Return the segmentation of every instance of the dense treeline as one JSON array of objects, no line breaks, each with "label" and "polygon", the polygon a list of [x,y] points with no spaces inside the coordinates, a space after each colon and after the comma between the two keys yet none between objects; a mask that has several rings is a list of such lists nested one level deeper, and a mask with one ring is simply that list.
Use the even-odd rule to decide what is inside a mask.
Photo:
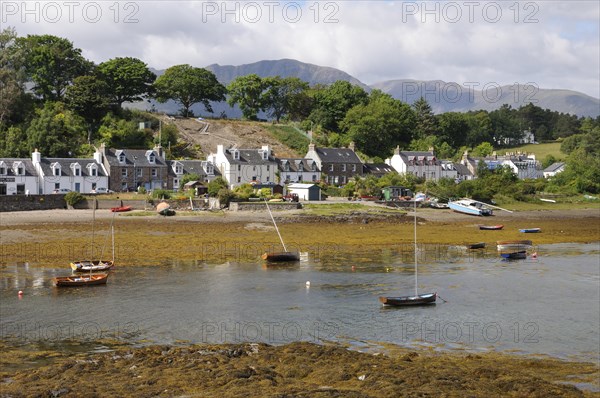
[{"label": "dense treeline", "polygon": [[[182,116],[194,116],[191,108],[196,104],[203,104],[207,112],[212,113],[211,102],[225,101],[240,108],[245,119],[257,120],[261,111],[274,121],[294,122],[304,130],[313,132],[313,139],[321,146],[346,146],[353,140],[362,157],[379,161],[389,156],[396,146],[408,150],[426,150],[433,146],[439,158],[456,158],[468,148],[474,150],[476,155],[483,155],[518,142],[525,130],[532,131],[537,141],[563,139],[563,151],[570,168],[557,181],[575,191],[597,192],[599,184],[597,163],[600,131],[600,119],[583,118],[543,109],[531,104],[514,109],[506,105],[495,111],[451,112],[435,115],[423,97],[410,106],[378,90],[368,92],[345,81],[338,81],[328,86],[311,86],[297,78],[276,76],[264,78],[254,75],[237,77],[225,88],[210,71],[188,65],[176,65],[169,68],[158,79],[141,60],[129,57],[115,58],[97,65],[81,56],[82,52],[66,39],[49,35],[31,35],[19,38],[13,29],[6,29],[0,33],[0,157],[28,157],[33,148],[38,148],[45,156],[62,157],[90,155],[93,145],[103,142],[112,147],[146,148],[157,142],[156,132],[159,121],[146,113],[125,108],[123,104],[153,99],[159,102],[174,101],[180,105]],[[172,156],[186,156],[182,146],[177,146],[177,130],[172,126],[162,126],[161,145],[171,148]],[[150,120],[150,124],[140,130],[139,124]]]}]

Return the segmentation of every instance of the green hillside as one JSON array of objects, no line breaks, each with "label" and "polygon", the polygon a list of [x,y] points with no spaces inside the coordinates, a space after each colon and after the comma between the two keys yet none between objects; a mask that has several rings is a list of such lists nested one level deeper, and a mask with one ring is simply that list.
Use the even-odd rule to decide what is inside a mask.
[{"label": "green hillside", "polygon": [[529,144],[517,147],[513,147],[499,150],[497,151],[499,154],[505,152],[518,152],[518,151],[522,152],[531,153],[535,154],[537,160],[542,160],[546,158],[546,156],[550,155],[554,156],[558,160],[563,160],[567,156],[560,151],[561,142],[549,142],[551,143],[533,144]]}]

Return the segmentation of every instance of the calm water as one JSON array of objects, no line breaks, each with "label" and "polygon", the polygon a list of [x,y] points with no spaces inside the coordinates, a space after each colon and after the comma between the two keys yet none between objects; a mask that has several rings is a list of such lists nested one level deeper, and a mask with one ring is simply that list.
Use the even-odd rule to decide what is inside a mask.
[{"label": "calm water", "polygon": [[[42,269],[26,264],[9,265],[0,269],[0,330],[2,338],[8,340],[55,342],[64,340],[87,341],[116,337],[130,342],[173,343],[183,341],[220,343],[256,341],[278,344],[299,340],[316,341],[342,341],[358,347],[376,346],[378,342],[390,342],[406,346],[425,345],[443,349],[504,350],[597,361],[600,342],[600,249],[598,244],[581,245],[563,244],[538,247],[538,259],[502,263],[492,251],[477,255],[466,254],[455,248],[420,247],[419,292],[437,291],[446,302],[439,300],[436,306],[412,308],[382,308],[377,296],[411,294],[414,288],[412,252],[395,250],[374,253],[360,252],[316,259],[307,256],[297,265],[289,267],[267,267],[257,262],[232,262],[221,264],[172,262],[161,266],[115,269],[106,286],[63,289],[53,288],[50,277],[69,274],[67,269]],[[25,291],[22,299],[16,294],[20,290]]]}]

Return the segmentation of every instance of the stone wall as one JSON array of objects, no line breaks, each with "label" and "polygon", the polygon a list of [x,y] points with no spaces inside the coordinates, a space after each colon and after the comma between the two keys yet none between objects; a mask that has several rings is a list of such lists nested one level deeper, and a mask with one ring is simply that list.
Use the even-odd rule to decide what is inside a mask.
[{"label": "stone wall", "polygon": [[[263,212],[267,210],[264,202],[257,203],[247,202],[231,202],[229,205],[229,211],[259,211]],[[271,211],[286,210],[293,210],[301,208],[303,206],[297,202],[288,203],[290,202],[276,202],[274,203],[269,203],[269,207]]]},{"label": "stone wall", "polygon": [[51,194],[49,195],[4,195],[0,196],[0,212],[24,211],[56,209],[64,209],[68,207],[64,199],[65,195],[63,194]]}]

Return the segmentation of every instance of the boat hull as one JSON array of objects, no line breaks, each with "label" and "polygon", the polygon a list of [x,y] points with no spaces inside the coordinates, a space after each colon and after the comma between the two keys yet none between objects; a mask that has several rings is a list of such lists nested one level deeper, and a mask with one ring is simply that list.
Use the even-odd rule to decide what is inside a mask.
[{"label": "boat hull", "polygon": [[466,245],[467,249],[473,250],[474,249],[481,249],[485,248],[486,244],[485,242],[478,242],[480,243],[468,244]]},{"label": "boat hull", "polygon": [[516,252],[512,252],[500,253],[501,257],[505,258],[503,259],[511,260],[526,259],[526,251],[518,251]]},{"label": "boat hull", "polygon": [[541,232],[541,228],[528,228],[526,229],[520,229],[519,231],[522,233],[537,233]]},{"label": "boat hull", "polygon": [[278,252],[276,253],[265,253],[260,257],[264,260],[270,262],[292,262],[300,260],[300,256],[298,252]]},{"label": "boat hull", "polygon": [[[451,210],[465,214],[479,216],[489,216],[493,215],[493,211],[491,209],[481,206],[477,206],[466,201],[456,201],[454,202],[448,202],[448,206]],[[474,203],[479,203],[477,202],[471,202]]]},{"label": "boat hull", "polygon": [[114,262],[109,260],[84,260],[82,261],[75,261],[70,263],[71,269],[75,272],[93,272],[106,271],[110,269],[114,266]]},{"label": "boat hull", "polygon": [[121,206],[119,207],[115,207],[111,208],[111,212],[125,212],[133,210],[131,206]]},{"label": "boat hull", "polygon": [[532,240],[516,240],[514,241],[497,241],[497,247],[498,251],[516,252],[519,251],[526,250],[532,247]]},{"label": "boat hull", "polygon": [[480,225],[479,228],[481,230],[501,230],[503,227],[503,225],[499,225],[489,226]]},{"label": "boat hull", "polygon": [[428,305],[435,304],[437,296],[437,293],[427,293],[425,294],[421,294],[414,296],[383,297],[379,297],[379,301],[385,306],[393,306],[398,307],[407,306],[411,306]]},{"label": "boat hull", "polygon": [[57,287],[70,287],[87,286],[102,285],[106,284],[109,274],[105,273],[103,274],[97,274],[82,276],[55,277],[54,282]]}]

